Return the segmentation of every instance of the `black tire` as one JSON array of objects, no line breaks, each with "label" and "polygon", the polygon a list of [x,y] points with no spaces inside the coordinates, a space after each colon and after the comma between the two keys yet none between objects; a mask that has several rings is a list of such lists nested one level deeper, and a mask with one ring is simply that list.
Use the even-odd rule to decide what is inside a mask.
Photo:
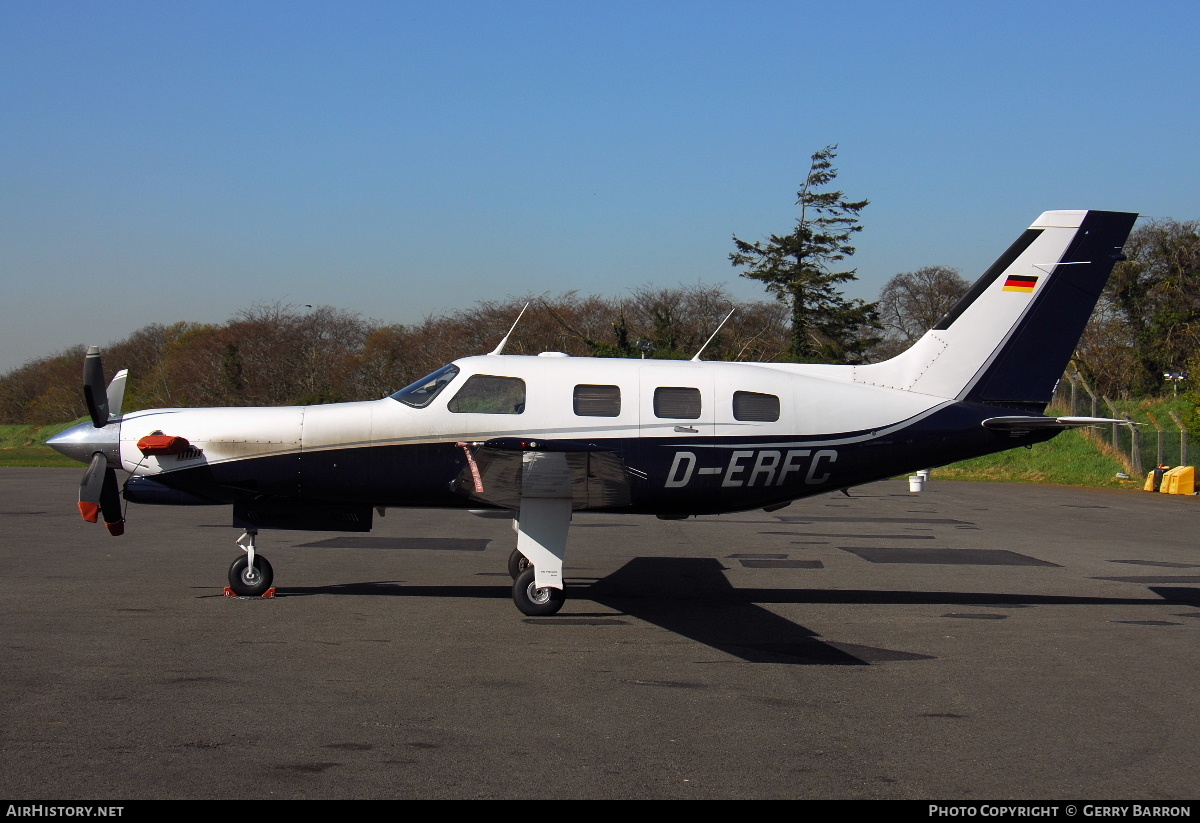
[{"label": "black tire", "polygon": [[535,581],[535,570],[531,565],[517,577],[513,586],[513,600],[519,610],[524,614],[530,616],[548,616],[558,613],[565,601],[565,591],[551,587],[537,589]]},{"label": "black tire", "polygon": [[273,578],[273,569],[265,557],[256,554],[254,563],[255,573],[253,577],[247,576],[248,560],[246,555],[238,557],[232,564],[229,570],[229,579],[230,587],[234,593],[240,596],[261,596],[270,589]]},{"label": "black tire", "polygon": [[527,558],[518,550],[514,549],[508,560],[508,571],[511,577],[514,581],[528,568],[532,567]]}]

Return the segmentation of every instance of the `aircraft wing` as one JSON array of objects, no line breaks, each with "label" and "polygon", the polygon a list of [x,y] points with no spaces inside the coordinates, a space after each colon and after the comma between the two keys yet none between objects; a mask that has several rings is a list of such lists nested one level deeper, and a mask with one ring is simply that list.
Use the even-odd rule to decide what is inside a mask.
[{"label": "aircraft wing", "polygon": [[514,510],[521,509],[521,497],[570,497],[573,510],[617,507],[630,505],[629,477],[624,461],[618,453],[607,447],[581,441],[555,440],[525,440],[517,438],[498,438],[475,444],[459,443],[467,457],[467,465],[454,482],[455,490],[474,500]]}]

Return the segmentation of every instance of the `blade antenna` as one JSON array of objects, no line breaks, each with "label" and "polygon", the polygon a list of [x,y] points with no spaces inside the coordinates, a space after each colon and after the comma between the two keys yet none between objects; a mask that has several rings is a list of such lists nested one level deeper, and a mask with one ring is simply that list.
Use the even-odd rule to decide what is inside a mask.
[{"label": "blade antenna", "polygon": [[503,349],[520,320],[530,304],[528,301],[523,308],[507,334],[503,338],[498,345],[490,354],[493,355],[497,355],[501,354]]},{"label": "blade antenna", "polygon": [[731,310],[721,322],[716,329],[700,348],[691,360],[694,362],[700,362],[701,358],[700,355],[716,336],[724,325],[732,316],[736,310],[736,307]]}]

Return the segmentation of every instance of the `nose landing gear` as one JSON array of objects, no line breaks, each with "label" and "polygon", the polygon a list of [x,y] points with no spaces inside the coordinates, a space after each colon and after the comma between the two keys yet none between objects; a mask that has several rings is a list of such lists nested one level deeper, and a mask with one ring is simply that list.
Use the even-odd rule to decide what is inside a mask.
[{"label": "nose landing gear", "polygon": [[245,555],[234,560],[229,570],[229,589],[234,595],[251,597],[270,596],[273,577],[273,569],[265,557],[256,554],[255,540],[258,530],[248,529],[236,542],[245,551]]}]

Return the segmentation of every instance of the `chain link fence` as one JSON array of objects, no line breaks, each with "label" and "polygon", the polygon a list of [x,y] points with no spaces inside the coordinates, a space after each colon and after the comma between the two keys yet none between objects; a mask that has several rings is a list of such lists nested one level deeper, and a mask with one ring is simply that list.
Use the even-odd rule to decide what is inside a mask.
[{"label": "chain link fence", "polygon": [[1081,429],[1084,435],[1121,460],[1131,477],[1142,478],[1154,467],[1192,465],[1189,461],[1196,458],[1196,447],[1189,448],[1189,433],[1175,412],[1167,412],[1169,420],[1161,420],[1151,413],[1144,416],[1149,420],[1135,420],[1119,411],[1108,398],[1096,395],[1079,374],[1066,373],[1059,384],[1052,405],[1055,409],[1065,411],[1066,416],[1106,417],[1126,421],[1119,424],[1105,424]]}]

